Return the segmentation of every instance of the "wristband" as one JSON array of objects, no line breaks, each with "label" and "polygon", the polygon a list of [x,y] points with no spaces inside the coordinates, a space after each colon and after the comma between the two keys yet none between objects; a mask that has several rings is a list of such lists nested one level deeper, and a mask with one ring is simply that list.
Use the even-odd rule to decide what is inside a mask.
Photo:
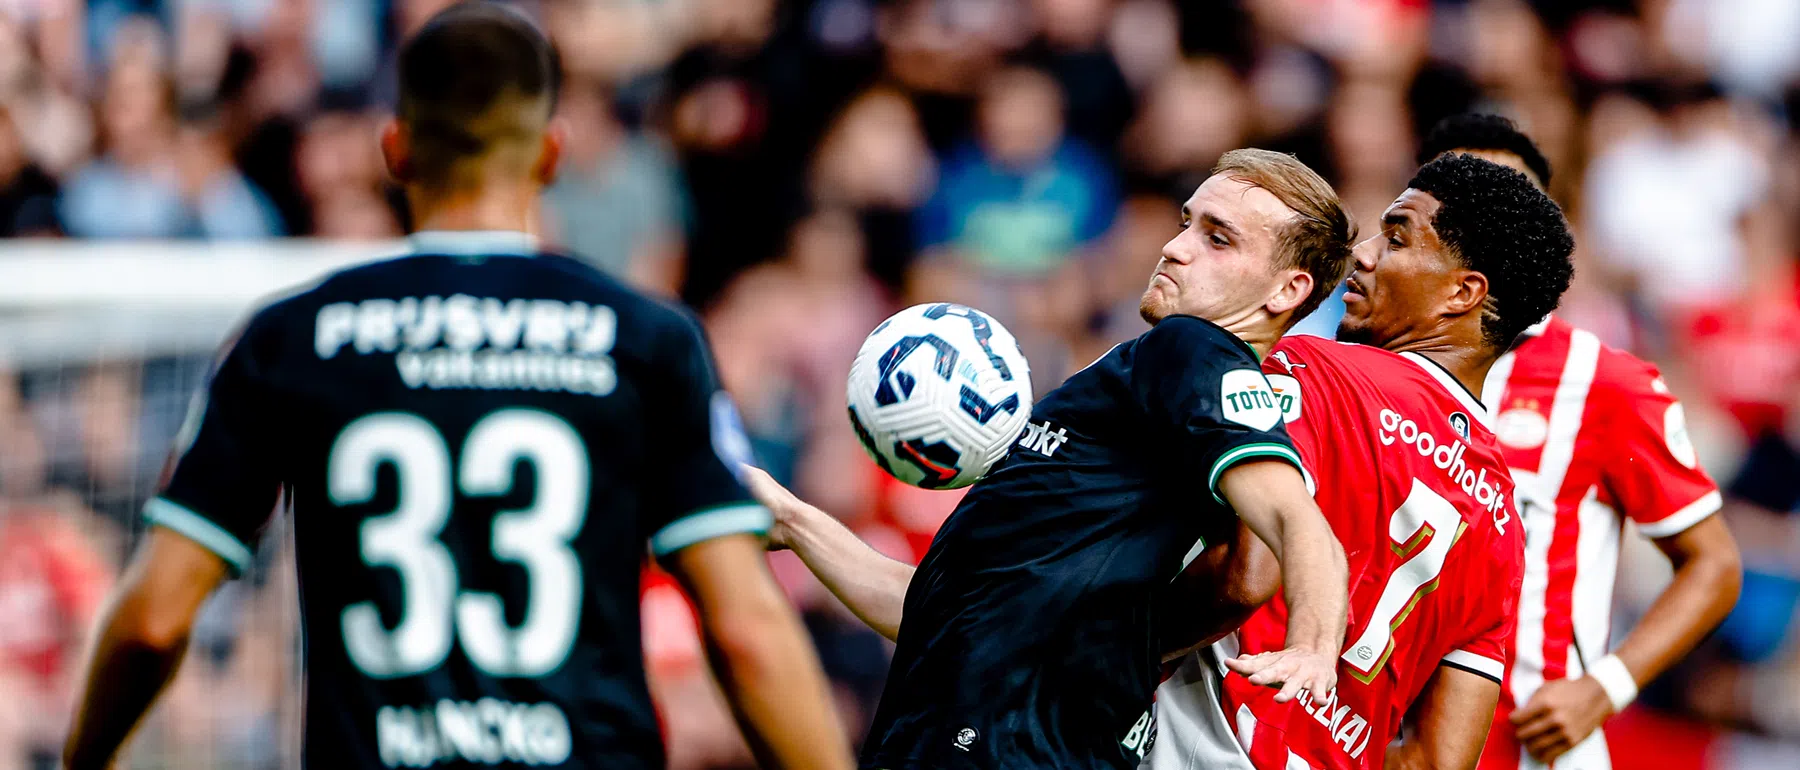
[{"label": "wristband", "polygon": [[1596,661],[1588,668],[1586,675],[1600,685],[1610,700],[1616,713],[1621,711],[1634,700],[1639,690],[1638,684],[1624,663],[1614,655],[1608,655]]}]

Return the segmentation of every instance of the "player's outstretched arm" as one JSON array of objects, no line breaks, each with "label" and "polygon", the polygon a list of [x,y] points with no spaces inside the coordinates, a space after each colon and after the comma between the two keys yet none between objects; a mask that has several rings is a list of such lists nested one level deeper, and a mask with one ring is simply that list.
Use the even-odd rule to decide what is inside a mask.
[{"label": "player's outstretched arm", "polygon": [[1577,745],[1635,696],[1640,683],[1655,679],[1688,652],[1725,617],[1737,600],[1741,584],[1740,556],[1732,534],[1718,516],[1711,516],[1677,534],[1654,541],[1670,560],[1675,570],[1673,579],[1613,654],[1588,662],[1588,670],[1583,677],[1546,681],[1512,717],[1518,740],[1534,757],[1547,764]]},{"label": "player's outstretched arm", "polygon": [[195,616],[204,600],[227,575],[227,565],[219,556],[181,535],[157,526],[128,569],[102,617],[85,675],[85,684],[64,749],[64,766],[70,770],[98,770],[109,767],[120,747],[176,671],[186,649]]},{"label": "player's outstretched arm", "polygon": [[821,666],[798,618],[769,573],[762,544],[751,535],[731,535],[699,542],[663,559],[696,603],[701,618],[709,660],[739,723],[763,768],[851,768],[853,764],[845,733],[837,717]]},{"label": "player's outstretched arm", "polygon": [[1289,619],[1285,650],[1226,660],[1226,665],[1258,685],[1281,686],[1277,702],[1291,701],[1301,689],[1323,694],[1336,685],[1336,665],[1346,627],[1348,567],[1341,546],[1309,493],[1299,470],[1286,462],[1270,459],[1246,461],[1228,468],[1219,479],[1217,490],[1280,561]]},{"label": "player's outstretched arm", "polygon": [[1395,770],[1473,770],[1479,761],[1500,694],[1500,685],[1488,678],[1450,666],[1439,666],[1416,700],[1408,719],[1411,728],[1401,743],[1387,750],[1385,767]]},{"label": "player's outstretched arm", "polygon": [[775,522],[769,533],[771,547],[793,549],[814,575],[865,624],[890,641],[897,641],[907,589],[916,568],[887,557],[873,549],[833,517],[799,499],[762,470],[745,465],[746,483],[753,495],[772,511]]}]

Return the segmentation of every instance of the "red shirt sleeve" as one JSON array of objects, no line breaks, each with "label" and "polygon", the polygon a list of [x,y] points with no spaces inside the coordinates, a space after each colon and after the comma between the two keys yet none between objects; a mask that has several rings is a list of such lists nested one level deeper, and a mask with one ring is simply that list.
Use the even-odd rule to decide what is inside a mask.
[{"label": "red shirt sleeve", "polygon": [[1609,460],[1602,470],[1602,482],[1611,501],[1650,538],[1665,538],[1680,533],[1720,509],[1721,495],[1715,483],[1700,466],[1687,427],[1681,403],[1671,394],[1653,365],[1619,354],[1616,364],[1617,377],[1609,377],[1609,391],[1597,401],[1607,412],[1608,435],[1625,451],[1608,453]]},{"label": "red shirt sleeve", "polygon": [[[1511,562],[1498,561],[1482,571],[1477,584],[1488,586],[1487,599],[1477,604],[1480,610],[1470,627],[1480,629],[1467,641],[1445,656],[1441,664],[1469,671],[1503,684],[1505,671],[1509,665],[1516,625],[1517,605],[1523,574],[1522,538]],[[1493,544],[1495,548],[1505,550],[1508,545],[1504,541]],[[1507,574],[1508,580],[1494,580],[1499,573]],[[1492,566],[1500,566],[1505,568],[1497,571]]]}]

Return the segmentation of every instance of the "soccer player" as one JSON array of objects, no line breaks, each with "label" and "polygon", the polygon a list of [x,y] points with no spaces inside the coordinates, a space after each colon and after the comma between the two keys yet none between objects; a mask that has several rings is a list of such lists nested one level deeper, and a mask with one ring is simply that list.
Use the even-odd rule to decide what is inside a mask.
[{"label": "soccer player", "polygon": [[[1454,155],[1425,165],[1384,215],[1381,232],[1358,245],[1337,342],[1302,336],[1285,338],[1265,365],[1297,445],[1314,474],[1320,504],[1350,558],[1351,624],[1336,691],[1316,691],[1294,703],[1277,703],[1239,676],[1218,670],[1210,650],[1191,656],[1158,692],[1158,735],[1148,763],[1155,770],[1415,767],[1472,768],[1480,755],[1490,711],[1499,697],[1522,570],[1523,528],[1515,514],[1513,486],[1479,392],[1488,370],[1522,330],[1552,309],[1570,282],[1573,242],[1560,210],[1521,174],[1472,156]],[[1212,596],[1244,597],[1239,607],[1219,606],[1213,618],[1179,614],[1197,624],[1187,638],[1213,637],[1271,594],[1277,575],[1260,545],[1240,535],[1235,546],[1205,555],[1175,590],[1187,593],[1192,580]],[[1222,646],[1227,654],[1261,654],[1280,645],[1288,613],[1277,598],[1254,612]],[[1388,750],[1410,713],[1417,729],[1398,748]]]},{"label": "soccer player", "polygon": [[[1484,770],[1558,767],[1605,770],[1611,766],[1601,724],[1633,700],[1640,684],[1654,679],[1686,654],[1727,615],[1738,595],[1742,575],[1735,540],[1717,516],[1721,494],[1699,463],[1687,433],[1683,411],[1651,364],[1600,343],[1594,335],[1553,316],[1529,328],[1517,347],[1494,366],[1483,395],[1496,414],[1496,431],[1517,483],[1520,512],[1527,533],[1526,568],[1513,661],[1481,765]],[[1533,142],[1504,117],[1468,114],[1444,120],[1429,134],[1420,151],[1425,160],[1447,152],[1472,152],[1524,172],[1543,188],[1552,171]],[[1611,648],[1611,606],[1624,519],[1632,520],[1672,562],[1674,578],[1634,629]]]},{"label": "soccer player", "polygon": [[305,764],[314,768],[455,767],[662,768],[664,754],[642,667],[637,582],[646,544],[695,599],[714,668],[756,754],[770,768],[846,768],[852,760],[814,653],[766,567],[762,534],[772,520],[733,476],[744,441],[695,323],[568,257],[538,252],[529,233],[536,199],[557,165],[561,131],[549,125],[559,74],[554,49],[528,18],[500,4],[463,3],[434,16],[400,51],[398,116],[380,138],[389,168],[403,184],[420,226],[410,256],[344,271],[256,313],[228,347],[180,438],[172,476],[144,512],[153,527],[104,619],[64,758],[71,770],[104,769],[177,668],[199,605],[227,575],[243,572],[278,496],[292,503],[305,635]]},{"label": "soccer player", "polygon": [[1111,350],[1035,404],[1032,430],[963,500],[942,527],[917,570],[876,553],[828,515],[797,500],[763,475],[752,488],[777,514],[771,541],[793,548],[828,588],[873,628],[899,643],[864,752],[863,767],[908,770],[947,768],[1082,768],[1134,766],[1160,664],[1154,590],[1173,579],[1207,533],[1241,520],[1278,555],[1293,615],[1285,648],[1240,668],[1282,702],[1303,690],[1329,691],[1342,636],[1345,593],[1343,556],[1311,498],[1259,361],[1285,330],[1328,296],[1347,270],[1353,231],[1334,190],[1292,156],[1257,150],[1228,152],[1182,209],[1183,229],[1165,248],[1140,305],[1153,329]]}]

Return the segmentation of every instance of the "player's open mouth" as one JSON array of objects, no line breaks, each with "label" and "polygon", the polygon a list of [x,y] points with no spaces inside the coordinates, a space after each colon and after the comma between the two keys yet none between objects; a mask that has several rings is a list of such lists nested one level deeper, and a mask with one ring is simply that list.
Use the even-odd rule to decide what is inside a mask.
[{"label": "player's open mouth", "polygon": [[1346,292],[1344,296],[1344,301],[1360,300],[1366,298],[1368,293],[1361,284],[1356,281],[1354,277],[1350,277],[1345,281]]}]

